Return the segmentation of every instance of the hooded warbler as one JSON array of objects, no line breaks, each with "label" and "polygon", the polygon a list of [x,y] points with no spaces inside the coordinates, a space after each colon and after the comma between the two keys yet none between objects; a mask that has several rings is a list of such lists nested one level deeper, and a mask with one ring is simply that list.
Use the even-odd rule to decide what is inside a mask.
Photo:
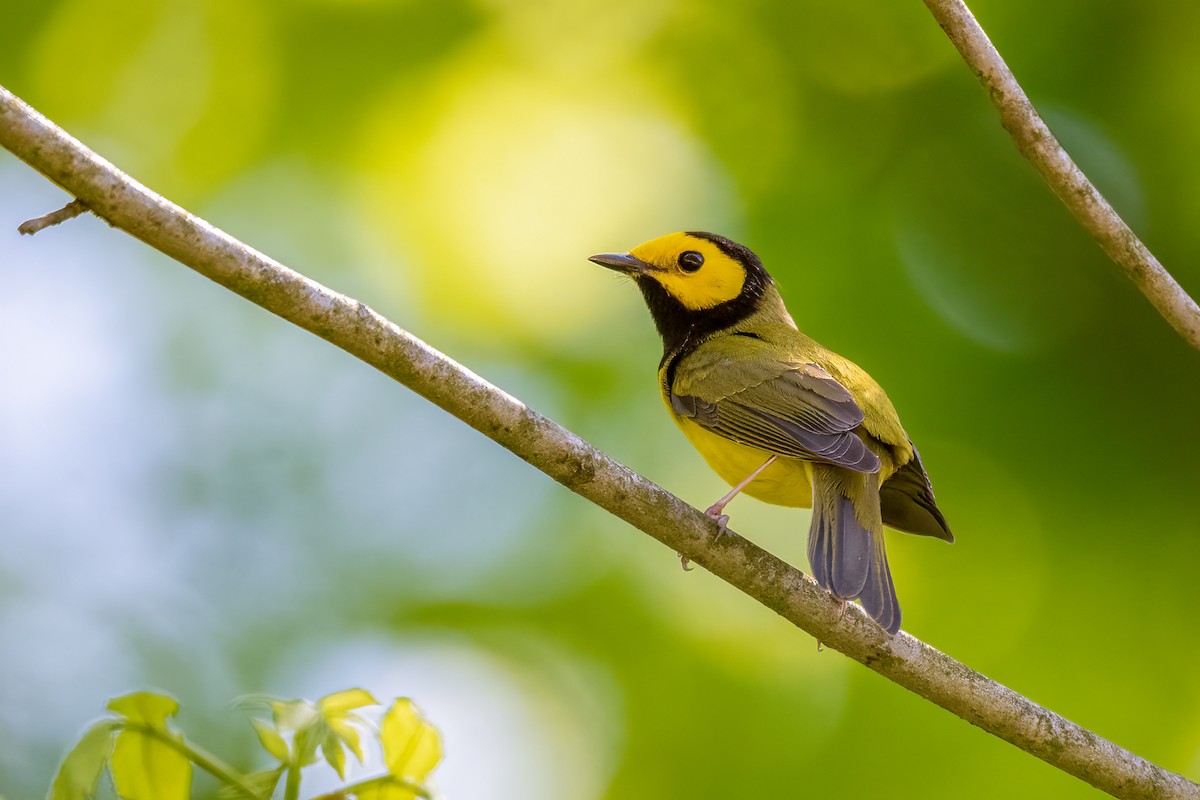
[{"label": "hooded warbler", "polygon": [[741,491],[768,503],[813,509],[807,553],[816,582],[842,600],[857,599],[882,628],[894,635],[900,628],[901,614],[885,550],[883,526],[953,542],[953,536],[937,505],[926,470],[885,392],[864,370],[798,331],[767,271],[753,251],[724,237],[706,232],[679,232],[646,242],[626,254],[600,254],[589,260],[632,277],[641,290],[664,345],[657,378],[667,410],[704,459],[733,489],[705,512],[725,526],[724,506]]}]

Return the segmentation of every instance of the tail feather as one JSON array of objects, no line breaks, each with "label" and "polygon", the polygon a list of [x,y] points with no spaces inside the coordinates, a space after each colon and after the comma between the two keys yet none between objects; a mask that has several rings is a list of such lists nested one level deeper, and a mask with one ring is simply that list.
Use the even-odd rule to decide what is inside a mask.
[{"label": "tail feather", "polygon": [[[873,475],[861,475],[833,467],[813,465],[813,514],[808,543],[808,553],[814,579],[838,598],[859,599],[867,612],[891,635],[899,630],[901,614],[884,547],[882,523],[879,518],[877,489]],[[856,511],[853,496],[868,507],[862,510],[869,523],[865,524]]]},{"label": "tail feather", "polygon": [[901,622],[901,613],[885,551],[881,541],[877,548],[877,556],[871,560],[871,566],[866,582],[859,599],[864,609],[889,634],[894,635],[899,631]]},{"label": "tail feather", "polygon": [[867,581],[875,547],[873,534],[859,523],[850,500],[844,496],[836,498],[836,517],[832,527],[833,557],[831,584],[833,592],[840,597],[852,598],[860,595]]},{"label": "tail feather", "polygon": [[812,520],[808,540],[808,556],[813,577],[820,586],[832,590],[833,557],[832,526],[828,515],[818,513],[814,505]]}]

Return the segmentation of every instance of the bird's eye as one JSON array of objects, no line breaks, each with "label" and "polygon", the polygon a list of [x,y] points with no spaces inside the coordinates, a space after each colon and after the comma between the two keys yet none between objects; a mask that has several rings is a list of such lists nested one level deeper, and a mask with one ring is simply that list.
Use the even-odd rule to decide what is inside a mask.
[{"label": "bird's eye", "polygon": [[678,257],[678,264],[683,271],[691,273],[696,271],[704,264],[704,256],[700,253],[696,251],[685,251]]}]

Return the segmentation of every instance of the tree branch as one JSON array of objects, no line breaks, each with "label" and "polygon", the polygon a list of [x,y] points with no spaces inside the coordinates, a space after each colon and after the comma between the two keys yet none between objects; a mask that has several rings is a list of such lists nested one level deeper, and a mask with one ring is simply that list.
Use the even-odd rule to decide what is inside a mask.
[{"label": "tree branch", "polygon": [[97,216],[277,315],[317,335],[387,374],[495,441],[563,485],[662,542],[838,651],[970,722],[1098,788],[1124,798],[1200,798],[1200,787],[1111,743],[980,674],[905,633],[890,638],[853,603],[840,619],[840,603],[793,567],[738,535],[719,536],[716,522],[401,329],[361,303],[333,291],[277,263],[135,182],[0,86],[0,144],[79,199]]},{"label": "tree branch", "polygon": [[1000,115],[1002,125],[1010,134],[1019,152],[1034,165],[1053,191],[1114,262],[1122,268],[1166,321],[1194,348],[1200,349],[1200,308],[1141,241],[1067,154],[1035,109],[1014,76],[963,0],[923,0],[936,20],[984,87]]}]

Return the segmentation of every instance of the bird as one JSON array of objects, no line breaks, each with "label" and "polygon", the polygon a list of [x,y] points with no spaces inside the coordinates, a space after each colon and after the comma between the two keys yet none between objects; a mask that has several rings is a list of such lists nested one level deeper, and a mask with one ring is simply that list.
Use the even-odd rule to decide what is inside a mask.
[{"label": "bird", "polygon": [[733,489],[706,510],[724,532],[729,520],[723,509],[740,492],[775,505],[813,509],[806,548],[814,581],[844,603],[854,599],[891,636],[900,630],[901,612],[886,554],[883,527],[953,542],[954,537],[936,502],[929,476],[888,395],[863,369],[800,332],[787,309],[775,283],[754,251],[719,234],[686,230],[650,240],[625,253],[599,253],[588,260],[631,278],[640,290],[664,346],[657,377],[667,411],[710,466]]}]

